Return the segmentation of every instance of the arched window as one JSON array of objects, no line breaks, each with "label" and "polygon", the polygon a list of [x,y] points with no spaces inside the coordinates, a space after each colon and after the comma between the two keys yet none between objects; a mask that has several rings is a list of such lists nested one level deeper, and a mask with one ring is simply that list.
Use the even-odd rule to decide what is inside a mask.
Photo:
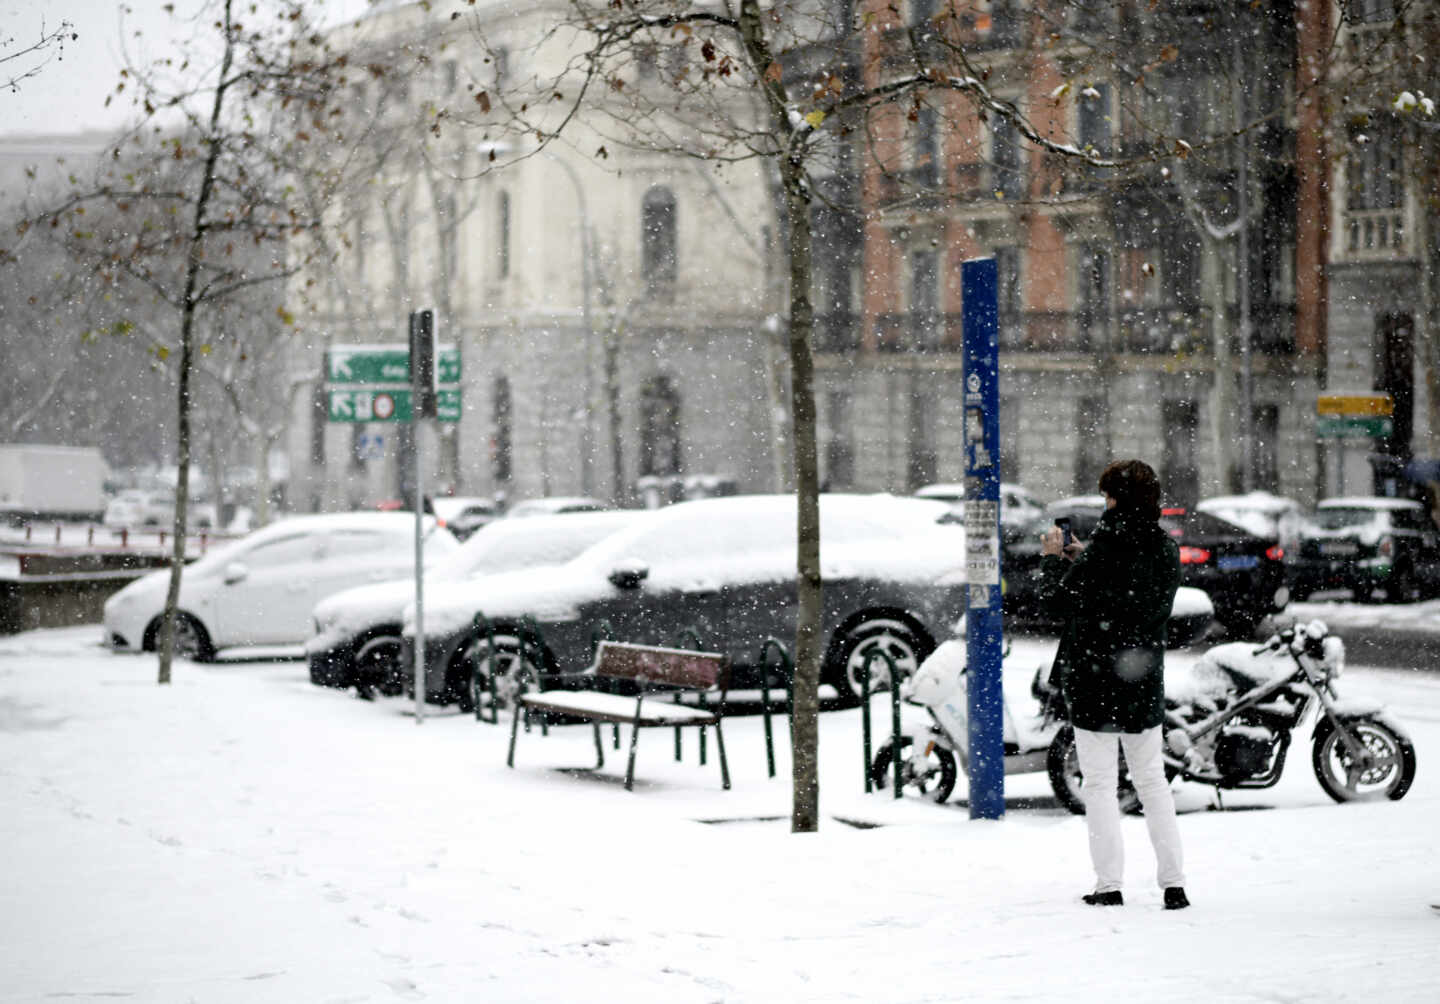
[{"label": "arched window", "polygon": [[497,196],[495,245],[496,251],[496,270],[497,278],[503,279],[508,277],[510,273],[511,200],[508,191],[500,191]]},{"label": "arched window", "polygon": [[660,374],[648,381],[640,392],[640,413],[639,474],[644,475],[672,475],[681,473],[681,406],[680,397],[669,377]]},{"label": "arched window", "polygon": [[648,291],[653,294],[668,292],[674,284],[677,273],[677,234],[676,201],[672,192],[664,186],[655,186],[647,191],[642,200],[642,252],[641,271]]}]

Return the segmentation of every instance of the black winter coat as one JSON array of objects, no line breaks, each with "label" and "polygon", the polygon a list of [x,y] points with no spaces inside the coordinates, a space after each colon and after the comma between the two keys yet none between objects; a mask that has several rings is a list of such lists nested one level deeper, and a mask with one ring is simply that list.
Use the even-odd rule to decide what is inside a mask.
[{"label": "black winter coat", "polygon": [[1057,555],[1044,556],[1040,570],[1039,597],[1066,620],[1052,676],[1058,680],[1074,727],[1095,731],[1135,733],[1162,724],[1164,709],[1164,655],[1168,620],[1180,578],[1178,546],[1152,517],[1113,508],[1105,511],[1088,545],[1073,563]]}]

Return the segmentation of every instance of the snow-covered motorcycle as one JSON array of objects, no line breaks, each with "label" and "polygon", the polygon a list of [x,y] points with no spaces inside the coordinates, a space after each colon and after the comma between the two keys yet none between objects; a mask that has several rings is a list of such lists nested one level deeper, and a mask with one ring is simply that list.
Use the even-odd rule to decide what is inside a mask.
[{"label": "snow-covered motorcycle", "polygon": [[[926,709],[932,722],[926,729],[905,731],[899,737],[901,764],[901,788],[943,803],[952,793],[961,767],[968,768],[968,673],[964,640],[945,641],[900,686],[901,697],[906,703]],[[1073,735],[1060,713],[1063,703],[1046,681],[1047,669],[1040,669],[1032,689],[1040,705],[1032,715],[1014,716],[1007,703],[1003,711],[1004,768],[1006,775],[1046,770],[1073,749]],[[870,766],[872,785],[883,790],[892,784],[895,742],[893,736],[877,749]],[[1078,779],[1050,769],[1052,786],[1075,785],[1074,791],[1056,788],[1056,795],[1065,805],[1079,805]]]},{"label": "snow-covered motorcycle", "polygon": [[1168,775],[1222,789],[1268,788],[1281,777],[1293,733],[1313,707],[1318,708],[1312,742],[1312,767],[1322,789],[1338,802],[1370,798],[1400,799],[1408,792],[1416,771],[1416,755],[1410,737],[1379,705],[1341,700],[1334,686],[1344,667],[1344,644],[1318,620],[1279,632],[1259,647],[1240,641],[1210,648],[1186,674],[1167,674],[1164,752]]}]

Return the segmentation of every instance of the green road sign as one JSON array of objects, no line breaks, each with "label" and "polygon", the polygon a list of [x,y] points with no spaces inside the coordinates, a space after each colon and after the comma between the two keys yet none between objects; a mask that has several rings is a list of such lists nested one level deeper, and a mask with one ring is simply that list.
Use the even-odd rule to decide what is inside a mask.
[{"label": "green road sign", "polygon": [[[330,347],[325,354],[325,380],[328,385],[363,385],[408,384],[410,377],[408,345],[351,345]],[[458,345],[439,346],[436,361],[437,381],[438,385],[455,385],[461,381],[461,359]]]},{"label": "green road sign", "polygon": [[[410,389],[372,388],[330,388],[328,392],[328,421],[343,423],[394,422],[407,422],[412,420],[412,399]],[[455,388],[444,388],[437,392],[438,421],[457,423],[461,413],[461,391]]]},{"label": "green road sign", "polygon": [[1321,415],[1317,417],[1316,434],[1318,438],[1372,438],[1387,437],[1393,434],[1393,421],[1390,417],[1373,415],[1362,416],[1352,415]]}]

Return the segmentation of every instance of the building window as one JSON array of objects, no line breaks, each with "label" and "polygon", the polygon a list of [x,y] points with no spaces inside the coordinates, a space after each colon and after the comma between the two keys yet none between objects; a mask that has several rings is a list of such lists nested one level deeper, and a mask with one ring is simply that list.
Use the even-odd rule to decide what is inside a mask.
[{"label": "building window", "polygon": [[494,378],[492,406],[492,424],[490,450],[493,476],[498,485],[511,481],[513,474],[512,464],[513,408],[509,379],[502,375]]},{"label": "building window", "polygon": [[497,196],[496,209],[496,272],[498,278],[505,279],[510,275],[511,261],[510,237],[511,231],[511,200],[508,191],[500,191]]},{"label": "building window", "polygon": [[668,187],[656,186],[648,190],[643,197],[641,210],[642,238],[641,271],[648,291],[652,294],[669,292],[673,287],[677,273],[677,214],[675,197]]},{"label": "building window", "polygon": [[913,491],[922,486],[937,481],[938,457],[935,430],[937,410],[933,392],[927,388],[913,387],[910,396],[908,439],[907,480],[909,490]]},{"label": "building window", "polygon": [[1024,181],[1022,167],[1020,139],[1018,132],[1009,120],[997,114],[992,114],[990,118],[992,141],[991,157],[992,167],[992,196],[999,200],[1018,200],[1024,197]]},{"label": "building window", "polygon": [[1279,440],[1279,406],[1272,404],[1262,404],[1254,407],[1251,443],[1252,489],[1273,492],[1279,491],[1279,478],[1277,448]]},{"label": "building window", "polygon": [[1407,242],[1405,231],[1405,180],[1403,170],[1403,141],[1398,123],[1390,116],[1380,116],[1352,132],[1349,154],[1346,159],[1346,205],[1344,236],[1347,252],[1358,254],[1372,253],[1387,254],[1404,250]]},{"label": "building window", "polygon": [[1403,148],[1397,124],[1390,117],[1380,117],[1371,121],[1368,126],[1352,134],[1350,151],[1347,161],[1347,208],[1353,210],[1367,210],[1397,207],[1403,204],[1404,182],[1402,159]]},{"label": "building window", "polygon": [[1342,5],[1345,22],[1352,24],[1368,24],[1393,21],[1396,16],[1396,0],[1346,0]]},{"label": "building window", "polygon": [[1092,494],[1098,491],[1098,480],[1110,458],[1110,443],[1107,398],[1102,395],[1088,395],[1078,399],[1075,426],[1076,434],[1075,438],[1076,452],[1074,490],[1080,494]]},{"label": "building window", "polygon": [[1021,290],[1021,265],[1019,248],[1012,246],[1001,246],[994,249],[997,271],[997,292],[998,310],[1002,323],[1007,319],[1017,321],[1023,309]]},{"label": "building window", "polygon": [[1173,399],[1162,402],[1162,427],[1164,431],[1164,441],[1162,467],[1162,497],[1168,504],[1192,508],[1199,496],[1199,475],[1197,455],[1197,436],[1199,424],[1199,403],[1191,399]]},{"label": "building window", "polygon": [[999,399],[1000,455],[1000,477],[1003,482],[1020,482],[1020,419],[1022,400],[1020,396],[1012,394],[1002,394]]},{"label": "building window", "polygon": [[641,424],[638,462],[640,475],[673,475],[681,473],[681,397],[668,376],[658,375],[645,384],[640,393]]},{"label": "building window", "polygon": [[940,162],[937,115],[936,110],[928,106],[922,106],[916,114],[912,172],[913,183],[919,187],[934,188],[940,183]]},{"label": "building window", "polygon": [[1112,132],[1112,122],[1110,110],[1110,84],[1096,84],[1083,89],[1077,103],[1077,136],[1078,144],[1082,150],[1091,150],[1098,155],[1105,156],[1111,152]]},{"label": "building window", "polygon": [[1082,339],[1089,345],[1104,341],[1108,328],[1112,275],[1111,251],[1103,245],[1084,245],[1080,249],[1077,277],[1077,325]]},{"label": "building window", "polygon": [[855,470],[852,417],[852,400],[849,390],[834,390],[829,392],[827,399],[828,429],[825,452],[826,461],[823,490],[834,491],[844,490],[854,486]]},{"label": "building window", "polygon": [[940,321],[939,308],[939,282],[938,253],[933,250],[916,250],[910,254],[910,288],[909,292],[911,348],[923,351],[933,349],[938,346]]}]

